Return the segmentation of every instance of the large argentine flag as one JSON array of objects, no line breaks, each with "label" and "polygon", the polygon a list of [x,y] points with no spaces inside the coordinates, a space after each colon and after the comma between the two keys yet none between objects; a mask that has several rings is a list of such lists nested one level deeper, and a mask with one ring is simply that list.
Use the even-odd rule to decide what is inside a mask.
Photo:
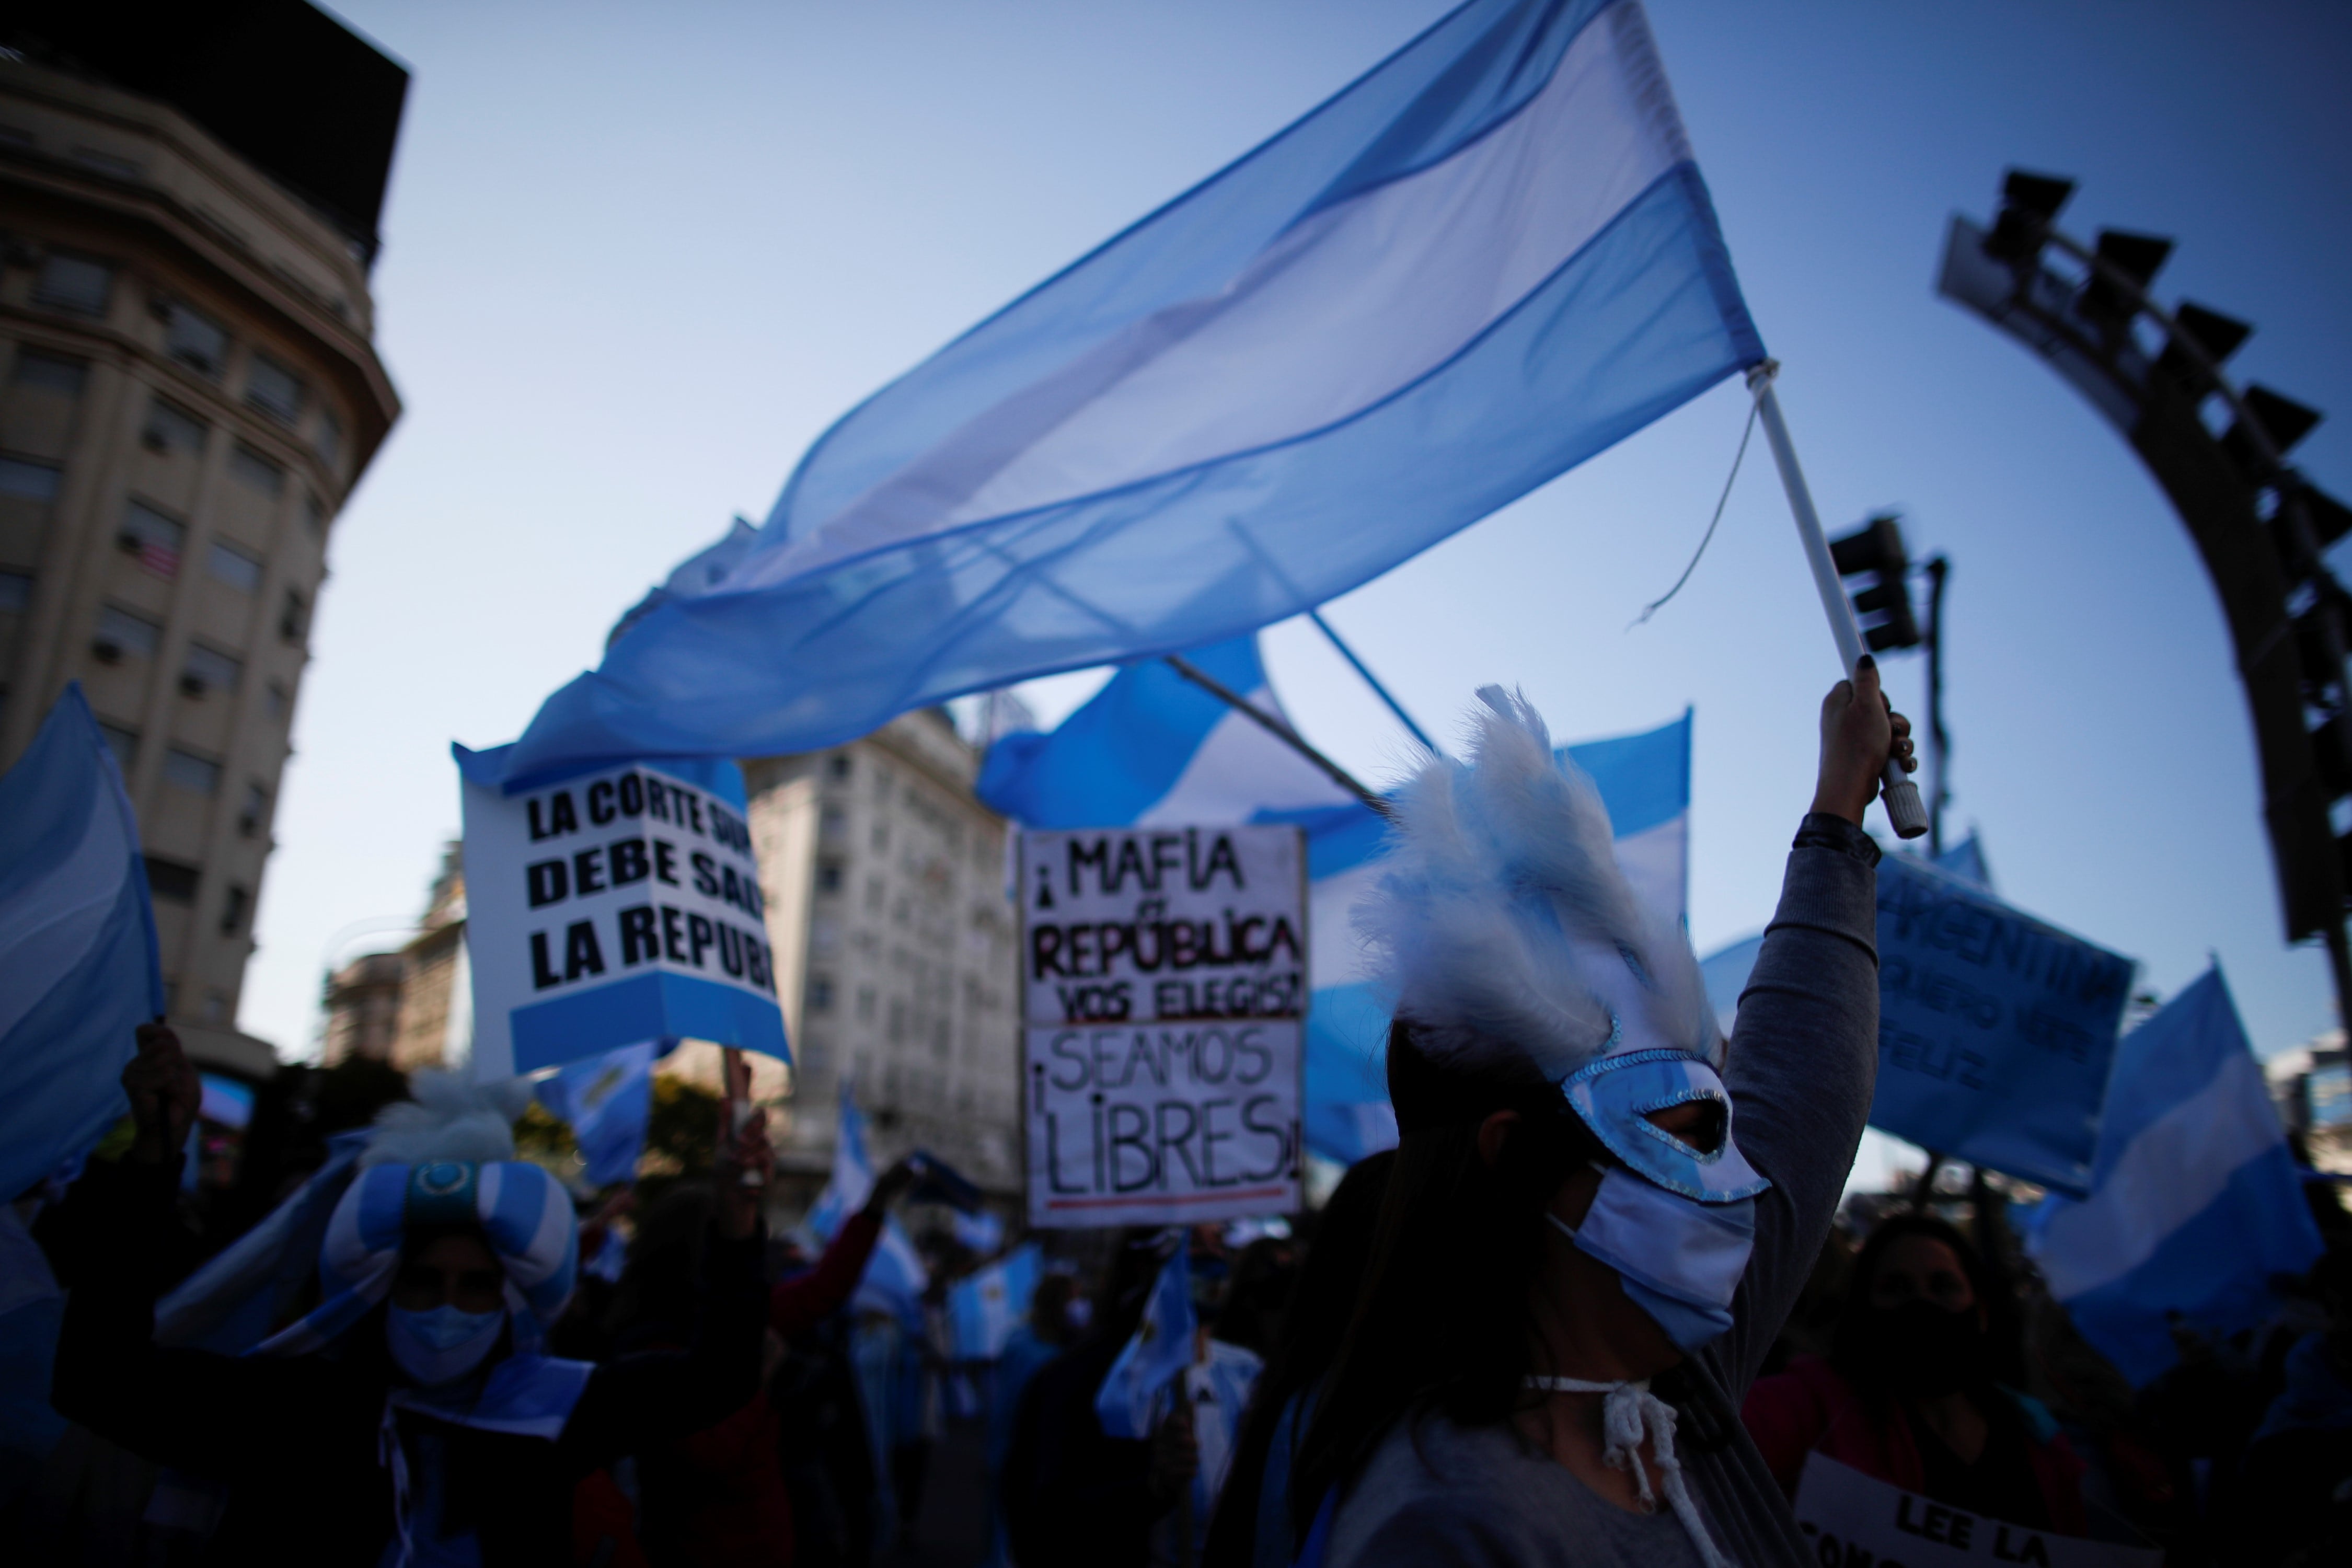
[{"label": "large argentine flag", "polygon": [[511,759],[520,774],[587,758],[800,752],[856,738],[908,708],[1037,675],[1209,644],[1291,616],[1353,588],[1601,450],[1763,355],[1637,0],[1471,0],[1304,119],[1002,310],[851,412],[810,448],[750,548],[709,586],[673,582],[612,645],[602,666],[550,699]]},{"label": "large argentine flag", "polygon": [[[1364,957],[1353,936],[1349,910],[1368,881],[1385,838],[1382,821],[1286,745],[1159,660],[1129,667],[1052,732],[1008,735],[990,750],[976,788],[982,802],[1027,826],[1052,827],[1294,821],[1307,831],[1310,903],[1310,976],[1315,986],[1307,1031],[1306,1138],[1312,1152],[1349,1163],[1397,1140],[1383,1068],[1388,1013],[1367,984]],[[1643,902],[1679,920],[1685,909],[1690,715],[1655,731],[1565,749],[1596,781],[1616,828],[1619,862]],[[1283,712],[1266,680],[1254,636],[1189,653],[1187,658],[1231,689],[1278,717]]]},{"label": "large argentine flag", "polygon": [[13,1197],[89,1150],[129,1108],[117,1079],[135,1051],[134,1028],[165,1010],[157,944],[137,827],[112,754],[75,682],[58,700],[28,749],[0,781],[0,1201]]},{"label": "large argentine flag", "polygon": [[2177,1312],[2192,1328],[2221,1335],[2260,1324],[2276,1309],[2268,1279],[2309,1268],[2323,1249],[2277,1115],[2218,966],[2122,1040],[2116,1055],[2099,1135],[2090,1198],[2078,1203],[2053,1195],[2030,1226],[2033,1254],[2055,1298],[2064,1304],[2083,1334],[2136,1384],[2145,1384],[2176,1363],[2168,1320]]}]

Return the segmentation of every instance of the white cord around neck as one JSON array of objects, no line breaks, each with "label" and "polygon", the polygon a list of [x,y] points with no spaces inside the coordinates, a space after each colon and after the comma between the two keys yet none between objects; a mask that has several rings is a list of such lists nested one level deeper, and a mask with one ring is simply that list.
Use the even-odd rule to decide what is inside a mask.
[{"label": "white cord around neck", "polygon": [[1674,1442],[1677,1414],[1650,1391],[1648,1380],[1594,1382],[1562,1376],[1530,1374],[1524,1379],[1527,1388],[1544,1392],[1602,1394],[1603,1463],[1627,1471],[1635,1481],[1640,1500],[1647,1510],[1654,1510],[1657,1500],[1638,1450],[1646,1438],[1662,1476],[1664,1498],[1707,1568],[1734,1568],[1715,1544],[1689,1493]]}]

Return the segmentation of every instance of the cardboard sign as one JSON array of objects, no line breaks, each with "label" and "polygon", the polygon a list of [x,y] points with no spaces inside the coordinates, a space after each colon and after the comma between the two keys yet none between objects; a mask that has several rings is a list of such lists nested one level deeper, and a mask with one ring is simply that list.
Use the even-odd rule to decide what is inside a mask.
[{"label": "cardboard sign", "polygon": [[1293,826],[1030,831],[1020,836],[1024,1018],[1024,1095],[1029,1224],[1044,1227],[1203,1222],[1296,1210],[1301,1200],[1301,1047],[1308,989],[1304,840]]},{"label": "cardboard sign", "polygon": [[1879,865],[1876,937],[1880,958],[1880,1066],[1870,1124],[1916,1144],[2077,1195],[2085,1191],[2122,1010],[2129,995],[2134,963],[2007,905],[1981,888],[1905,856],[1889,855]]},{"label": "cardboard sign", "polygon": [[1817,1561],[1826,1568],[1846,1568],[1858,1563],[1879,1568],[2158,1568],[2161,1551],[2063,1536],[1966,1512],[1896,1488],[1816,1452],[1808,1457],[1795,1501],[1796,1518]]},{"label": "cardboard sign", "polygon": [[653,766],[632,763],[512,795],[468,780],[463,784],[465,858],[477,1076],[527,1073],[650,1039],[688,1037],[788,1058],[758,874],[739,793],[735,800]]}]

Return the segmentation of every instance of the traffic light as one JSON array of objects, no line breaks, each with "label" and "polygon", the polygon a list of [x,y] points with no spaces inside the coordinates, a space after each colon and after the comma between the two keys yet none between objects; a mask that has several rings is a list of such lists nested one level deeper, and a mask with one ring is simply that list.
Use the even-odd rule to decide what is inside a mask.
[{"label": "traffic light", "polygon": [[1869,583],[1853,592],[1853,601],[1868,647],[1874,652],[1914,647],[1923,640],[1907,591],[1907,554],[1896,517],[1887,515],[1873,518],[1861,531],[1831,542],[1832,559],[1841,578],[1866,577]]}]

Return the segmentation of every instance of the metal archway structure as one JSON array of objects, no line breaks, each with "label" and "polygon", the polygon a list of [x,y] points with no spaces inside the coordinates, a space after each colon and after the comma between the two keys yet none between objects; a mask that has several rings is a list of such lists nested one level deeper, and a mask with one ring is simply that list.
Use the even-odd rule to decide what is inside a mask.
[{"label": "metal archway structure", "polygon": [[2334,820],[2352,806],[2352,694],[2345,666],[2352,604],[2321,553],[2352,529],[2352,510],[2312,485],[2285,457],[2321,416],[2262,385],[2233,386],[2221,367],[2252,329],[2193,302],[2167,312],[2147,292],[2173,244],[2160,237],[2105,229],[2090,247],[2059,233],[2053,222],[2074,186],[2063,178],[2010,171],[2000,211],[1990,227],[1957,215],[1949,231],[1937,290],[2037,353],[2123,434],[2173,503],[2199,552],[2225,614],[2255,735],[2264,805],[2287,941],[2323,938],[2329,953],[2340,1020],[2352,1022],[2352,949],[2345,928],[2352,834],[2338,837]]}]

